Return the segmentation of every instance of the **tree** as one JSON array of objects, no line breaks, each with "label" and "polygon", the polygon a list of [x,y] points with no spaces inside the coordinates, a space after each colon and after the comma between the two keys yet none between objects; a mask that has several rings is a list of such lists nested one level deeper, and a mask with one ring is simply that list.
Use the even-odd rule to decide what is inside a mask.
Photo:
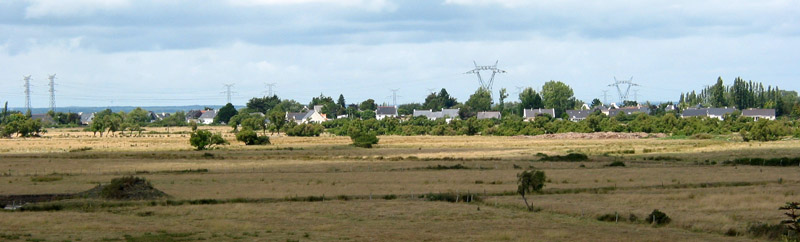
[{"label": "tree", "polygon": [[603,105],[603,103],[598,99],[596,98],[592,100],[591,107],[593,108],[598,107]]},{"label": "tree", "polygon": [[345,99],[343,95],[344,94],[340,94],[339,99],[338,97],[337,104],[343,109],[347,108],[346,107]]},{"label": "tree", "polygon": [[517,175],[518,179],[518,188],[517,192],[521,195],[529,211],[533,211],[533,205],[528,203],[526,198],[526,194],[542,190],[546,179],[544,172],[539,170],[527,170]]},{"label": "tree", "polygon": [[477,112],[490,110],[492,102],[491,93],[487,90],[482,87],[477,89],[475,93],[471,95],[467,102],[465,102],[465,106],[469,107],[473,112]]},{"label": "tree", "polygon": [[130,111],[127,115],[127,120],[125,121],[131,121],[128,123],[142,124],[149,123],[151,119],[150,118],[150,113],[147,111],[139,107],[135,109]]},{"label": "tree", "polygon": [[198,150],[204,150],[212,146],[217,145],[221,145],[230,144],[219,134],[213,134],[209,131],[205,130],[197,130],[190,135],[190,144]]},{"label": "tree", "polygon": [[377,105],[376,105],[374,100],[372,99],[368,99],[364,101],[359,105],[359,110],[363,111],[370,110],[372,111],[377,110]]},{"label": "tree", "polygon": [[458,104],[457,100],[453,97],[450,96],[446,89],[442,88],[439,93],[432,93],[427,96],[423,104],[423,108],[428,109],[436,110],[440,110],[446,108],[450,108]]},{"label": "tree", "polygon": [[544,107],[541,96],[532,88],[528,87],[522,91],[519,95],[520,103],[520,112],[521,114],[523,109],[536,109]]},{"label": "tree", "polygon": [[270,111],[266,116],[267,116],[267,120],[271,123],[273,128],[272,131],[280,133],[281,128],[286,124],[286,114],[283,109],[279,106]]},{"label": "tree", "polygon": [[719,107],[723,107],[727,106],[727,102],[725,98],[725,93],[726,89],[723,83],[722,77],[718,77],[716,84],[712,87],[712,98],[711,102],[712,106]]},{"label": "tree", "polygon": [[556,117],[560,117],[564,114],[567,109],[574,108],[576,100],[573,98],[574,92],[570,87],[564,83],[559,81],[549,81],[543,85],[542,92],[542,100],[544,104],[545,108],[551,108],[555,109]]},{"label": "tree", "polygon": [[504,100],[509,96],[506,88],[501,88],[499,92],[499,98],[498,111],[503,112],[505,108]]},{"label": "tree", "polygon": [[237,115],[239,113],[231,103],[227,103],[225,106],[220,109],[215,118],[213,122],[218,124],[223,123],[227,124],[233,116]]},{"label": "tree", "polygon": [[247,108],[252,110],[266,114],[270,110],[281,103],[281,101],[277,95],[274,95],[270,97],[254,98],[250,99],[246,105]]},{"label": "tree", "polygon": [[244,129],[236,134],[236,138],[237,140],[245,143],[245,145],[265,145],[270,144],[269,137],[265,135],[266,136],[258,136],[256,132],[249,128],[242,128]]}]

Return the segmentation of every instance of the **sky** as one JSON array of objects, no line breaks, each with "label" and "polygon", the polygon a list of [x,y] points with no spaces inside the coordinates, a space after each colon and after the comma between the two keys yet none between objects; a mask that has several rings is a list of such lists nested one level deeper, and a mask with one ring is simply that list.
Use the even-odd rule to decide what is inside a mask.
[{"label": "sky", "polygon": [[603,90],[608,90],[608,102],[619,100],[615,87],[608,87],[616,79],[633,79],[638,101],[677,101],[681,91],[698,90],[722,77],[728,84],[738,77],[800,91],[800,3],[796,0],[645,0],[641,1],[541,0],[177,0],[1,0],[0,5],[0,101],[8,101],[10,107],[24,107],[25,101],[23,76],[31,75],[31,102],[33,107],[49,106],[48,75],[55,74],[56,106],[161,106],[227,103],[224,84],[234,84],[232,101],[236,106],[267,93],[267,83],[275,83],[274,92],[282,98],[307,103],[320,93],[335,99],[342,93],[349,104],[372,98],[379,103],[392,104],[392,89],[397,89],[397,103],[423,102],[429,91],[444,88],[463,103],[479,86],[476,76],[466,74],[475,64],[490,65],[498,61],[498,68],[508,71],[495,77],[494,94],[505,87],[516,101],[518,86],[539,88],[550,79],[571,85],[577,98],[588,102],[595,98],[603,99]]}]

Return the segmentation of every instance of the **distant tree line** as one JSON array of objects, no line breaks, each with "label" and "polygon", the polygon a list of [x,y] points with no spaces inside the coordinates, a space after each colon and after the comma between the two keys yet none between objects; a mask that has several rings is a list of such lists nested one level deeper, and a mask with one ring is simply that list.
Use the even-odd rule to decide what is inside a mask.
[{"label": "distant tree line", "polygon": [[782,90],[776,86],[765,86],[762,82],[746,81],[739,77],[735,79],[732,85],[728,86],[724,85],[723,79],[719,77],[714,85],[709,86],[697,92],[693,91],[680,94],[679,102],[679,106],[685,108],[700,105],[707,107],[734,107],[738,109],[758,108],[775,109],[777,116],[790,116],[794,118],[800,117],[800,100],[796,91],[792,91]]}]

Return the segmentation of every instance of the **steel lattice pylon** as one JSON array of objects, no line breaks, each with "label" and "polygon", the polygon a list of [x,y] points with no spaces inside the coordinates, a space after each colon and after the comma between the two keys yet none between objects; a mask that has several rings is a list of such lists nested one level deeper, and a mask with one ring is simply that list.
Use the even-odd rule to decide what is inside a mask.
[{"label": "steel lattice pylon", "polygon": [[[633,77],[627,80],[618,80],[615,76],[614,78],[615,82],[607,86],[613,87],[612,86],[617,88],[618,94],[620,98],[620,102],[628,101],[628,99],[631,87],[636,86],[640,86],[637,84],[632,82]],[[625,91],[623,93],[623,89],[619,86],[624,86],[627,85],[627,87],[625,87]]]},{"label": "steel lattice pylon", "polygon": [[[464,74],[476,74],[480,83],[481,87],[491,92],[492,91],[492,87],[496,74],[501,73],[506,73],[506,71],[497,68],[498,60],[494,65],[488,66],[479,66],[474,60],[475,69],[469,71]],[[491,76],[488,81],[484,81],[480,73],[482,71],[490,71],[492,72]]]}]

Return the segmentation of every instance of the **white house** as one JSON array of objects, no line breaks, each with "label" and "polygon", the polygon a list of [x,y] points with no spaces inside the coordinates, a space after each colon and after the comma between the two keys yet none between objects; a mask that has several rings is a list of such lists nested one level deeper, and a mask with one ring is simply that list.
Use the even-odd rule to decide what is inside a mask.
[{"label": "white house", "polygon": [[502,116],[500,112],[496,111],[488,111],[484,112],[478,112],[476,117],[478,118],[476,119],[493,119],[491,118],[497,119],[501,119]]},{"label": "white house", "polygon": [[442,111],[435,112],[431,110],[415,110],[417,109],[413,110],[413,117],[422,116],[426,117],[431,120],[444,119],[445,119],[445,121],[449,123],[451,121],[456,118],[459,118],[459,110],[461,109],[442,109]]},{"label": "white house", "polygon": [[313,110],[308,110],[305,112],[293,113],[295,112],[287,112],[286,117],[287,121],[293,121],[298,124],[307,123],[321,123],[327,121],[326,114],[321,113],[322,105],[316,105]]},{"label": "white house", "polygon": [[761,119],[774,120],[776,119],[776,113],[775,109],[759,109],[749,108],[751,109],[742,110],[742,116],[754,118],[756,121]]},{"label": "white house", "polygon": [[217,115],[217,111],[215,110],[207,110],[206,112],[205,110],[199,118],[200,123],[205,124],[212,124],[214,121],[214,119]]},{"label": "white house", "polygon": [[392,117],[394,118],[398,117],[398,113],[397,108],[396,106],[379,106],[375,111],[377,120],[381,120],[388,117]]},{"label": "white house", "polygon": [[553,109],[543,109],[539,108],[541,109],[524,109],[523,119],[524,117],[524,119],[529,121],[535,119],[535,117],[547,114],[554,118],[555,116],[555,110]]}]

